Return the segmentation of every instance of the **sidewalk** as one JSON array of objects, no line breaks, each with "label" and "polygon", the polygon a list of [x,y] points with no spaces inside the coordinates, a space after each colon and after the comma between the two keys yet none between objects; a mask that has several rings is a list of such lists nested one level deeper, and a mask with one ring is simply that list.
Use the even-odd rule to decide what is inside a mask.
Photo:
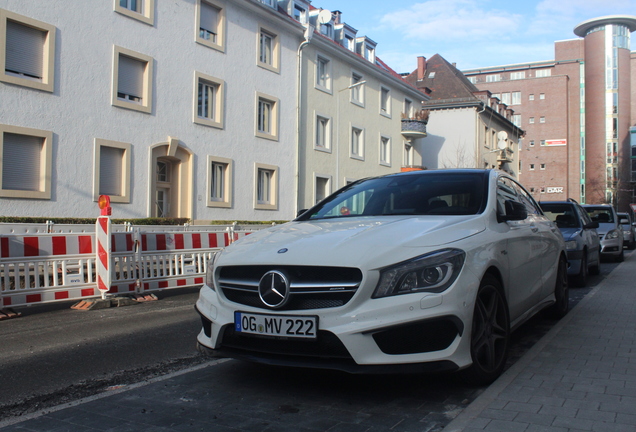
[{"label": "sidewalk", "polygon": [[579,304],[502,376],[444,428],[443,432],[509,431],[520,432],[636,431],[636,259],[627,259],[583,299]]}]

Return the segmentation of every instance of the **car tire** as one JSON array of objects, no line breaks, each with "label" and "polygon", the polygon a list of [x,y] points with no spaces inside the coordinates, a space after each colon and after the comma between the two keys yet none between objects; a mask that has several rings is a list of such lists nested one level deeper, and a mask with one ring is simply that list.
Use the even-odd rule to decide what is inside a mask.
[{"label": "car tire", "polygon": [[572,278],[574,285],[578,287],[584,287],[587,285],[588,273],[588,261],[587,254],[588,253],[584,252],[581,261],[581,265],[579,273]]},{"label": "car tire", "polygon": [[567,264],[565,258],[561,257],[559,260],[555,285],[555,291],[554,291],[556,300],[554,304],[547,309],[548,316],[554,319],[559,319],[565,316],[569,309],[569,290],[567,274]]},{"label": "car tire", "polygon": [[466,382],[472,385],[481,386],[489,384],[499,377],[503,371],[508,355],[510,339],[510,320],[508,306],[504,296],[502,286],[498,279],[490,275],[485,275],[480,284],[476,299],[473,313],[470,349],[472,362],[470,367],[461,371],[462,377]]}]

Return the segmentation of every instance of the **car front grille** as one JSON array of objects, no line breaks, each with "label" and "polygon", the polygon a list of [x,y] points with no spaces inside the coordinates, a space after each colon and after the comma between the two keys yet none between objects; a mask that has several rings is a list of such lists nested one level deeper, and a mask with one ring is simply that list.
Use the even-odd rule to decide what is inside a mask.
[{"label": "car front grille", "polygon": [[266,309],[271,309],[261,301],[258,290],[258,286],[261,279],[268,271],[274,270],[284,273],[290,283],[289,292],[289,300],[279,310],[302,310],[331,308],[345,305],[355,294],[362,280],[362,273],[358,268],[336,267],[302,266],[228,266],[220,269],[219,278],[219,285],[225,297],[230,301],[252,307]]}]

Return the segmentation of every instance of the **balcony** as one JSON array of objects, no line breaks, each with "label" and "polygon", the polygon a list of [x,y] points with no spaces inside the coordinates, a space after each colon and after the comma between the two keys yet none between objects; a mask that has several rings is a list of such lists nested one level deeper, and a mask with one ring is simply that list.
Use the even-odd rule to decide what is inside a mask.
[{"label": "balcony", "polygon": [[414,113],[413,117],[407,117],[403,112],[401,122],[401,134],[409,139],[413,139],[422,138],[427,136],[426,127],[428,122],[429,114],[429,110],[422,110]]},{"label": "balcony", "polygon": [[506,148],[501,150],[500,150],[497,155],[497,162],[501,164],[506,163],[510,163],[513,161],[512,157],[514,153],[512,149]]}]

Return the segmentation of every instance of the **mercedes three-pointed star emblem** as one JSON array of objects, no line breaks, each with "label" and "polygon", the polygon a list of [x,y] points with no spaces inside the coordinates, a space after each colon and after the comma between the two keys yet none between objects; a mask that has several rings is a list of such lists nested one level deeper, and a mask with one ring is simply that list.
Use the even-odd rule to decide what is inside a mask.
[{"label": "mercedes three-pointed star emblem", "polygon": [[271,308],[280,308],[285,305],[289,298],[289,282],[286,276],[282,272],[275,270],[266,272],[259,281],[258,290],[260,299],[265,305]]}]

